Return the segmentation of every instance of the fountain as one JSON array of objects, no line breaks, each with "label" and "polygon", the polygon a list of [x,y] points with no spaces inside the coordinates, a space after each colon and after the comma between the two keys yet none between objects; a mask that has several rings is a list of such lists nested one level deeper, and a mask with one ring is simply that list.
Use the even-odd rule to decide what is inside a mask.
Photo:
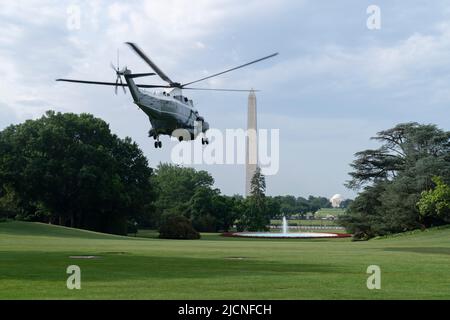
[{"label": "fountain", "polygon": [[288,232],[288,227],[287,220],[285,216],[283,216],[282,223],[282,232],[283,234],[287,234]]},{"label": "fountain", "polygon": [[349,234],[317,232],[289,232],[288,222],[285,216],[283,216],[282,221],[282,227],[281,232],[244,232],[226,233],[222,234],[225,236],[238,237],[265,238],[333,238],[350,237],[351,235]]}]

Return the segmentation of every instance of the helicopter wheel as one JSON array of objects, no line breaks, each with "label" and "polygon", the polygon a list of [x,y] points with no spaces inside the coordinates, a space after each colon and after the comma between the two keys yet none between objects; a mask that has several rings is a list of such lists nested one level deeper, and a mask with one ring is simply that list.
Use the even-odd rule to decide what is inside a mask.
[{"label": "helicopter wheel", "polygon": [[206,145],[204,144],[208,145],[209,143],[208,139],[206,138],[202,138],[202,145]]},{"label": "helicopter wheel", "polygon": [[154,147],[157,148],[162,148],[162,142],[160,141],[155,141],[154,143]]}]

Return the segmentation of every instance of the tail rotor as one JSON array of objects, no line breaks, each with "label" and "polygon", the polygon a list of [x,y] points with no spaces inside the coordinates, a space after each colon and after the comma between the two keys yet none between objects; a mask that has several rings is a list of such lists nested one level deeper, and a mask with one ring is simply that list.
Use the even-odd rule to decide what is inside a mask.
[{"label": "tail rotor", "polygon": [[115,87],[115,94],[117,95],[118,88],[119,84],[122,88],[124,92],[124,94],[126,94],[126,90],[121,76],[123,75],[126,68],[125,66],[122,70],[120,70],[119,57],[119,50],[117,50],[117,68],[111,61],[110,65],[111,67],[115,72],[117,77],[116,76]]}]

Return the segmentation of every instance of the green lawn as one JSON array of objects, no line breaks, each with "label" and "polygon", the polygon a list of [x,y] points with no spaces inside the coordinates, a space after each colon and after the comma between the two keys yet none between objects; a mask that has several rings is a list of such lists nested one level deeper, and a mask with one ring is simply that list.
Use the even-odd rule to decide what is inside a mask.
[{"label": "green lawn", "polygon": [[[119,237],[35,223],[15,222],[0,223],[0,299],[220,299],[349,299],[450,299],[450,228],[440,229],[365,242],[352,242],[348,239],[285,240],[224,238],[216,234],[204,235],[203,240],[163,240],[152,238]],[[368,290],[366,286],[366,267],[373,264],[380,265],[382,272],[382,290]],[[80,266],[82,271],[82,290],[68,290],[66,286],[66,267],[73,264]],[[99,259],[83,260],[69,259],[70,255],[97,255]]]},{"label": "green lawn", "polygon": [[339,216],[345,213],[345,210],[340,208],[322,208],[315,213],[315,217],[318,218],[324,218],[328,215]]}]

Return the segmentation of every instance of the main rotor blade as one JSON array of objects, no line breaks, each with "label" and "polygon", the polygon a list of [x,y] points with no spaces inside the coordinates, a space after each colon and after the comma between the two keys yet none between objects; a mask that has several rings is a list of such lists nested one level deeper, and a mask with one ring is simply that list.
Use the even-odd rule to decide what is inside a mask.
[{"label": "main rotor blade", "polygon": [[279,54],[277,53],[275,53],[268,56],[252,61],[236,67],[217,73],[200,79],[190,82],[183,84],[182,84],[181,88],[182,87],[195,83],[221,75],[225,73],[233,71],[237,69],[242,68],[249,65],[268,59],[277,55]]},{"label": "main rotor blade", "polygon": [[127,84],[117,84],[113,82],[107,82],[89,81],[82,80],[66,79],[56,79],[56,81],[70,82],[75,83],[93,84],[99,85],[122,86],[127,86]]},{"label": "main rotor blade", "polygon": [[156,64],[152,62],[148,56],[135,44],[130,42],[126,42],[126,44],[130,46],[149,66],[161,77],[161,79],[169,83],[169,84],[173,84],[174,83]]},{"label": "main rotor blade", "polygon": [[172,86],[166,85],[150,85],[140,84],[135,85],[140,88],[173,88]]},{"label": "main rotor blade", "polygon": [[183,89],[192,90],[198,90],[215,91],[222,91],[239,92],[250,92],[255,91],[253,92],[257,92],[260,90],[256,90],[250,89],[251,90],[245,89],[230,89],[212,88],[199,88],[187,87],[183,87]]},{"label": "main rotor blade", "polygon": [[155,73],[137,73],[135,74],[127,75],[127,77],[132,78],[143,77],[148,76],[152,76],[157,74]]},{"label": "main rotor blade", "polygon": [[[99,85],[115,86],[124,87],[128,87],[128,84],[120,83],[117,84],[113,82],[109,82],[89,81],[82,80],[68,79],[56,79],[56,81],[58,81],[68,82],[75,83],[92,84]],[[136,84],[137,87],[144,88],[172,88],[171,86],[167,85],[154,85],[140,84]]]}]

